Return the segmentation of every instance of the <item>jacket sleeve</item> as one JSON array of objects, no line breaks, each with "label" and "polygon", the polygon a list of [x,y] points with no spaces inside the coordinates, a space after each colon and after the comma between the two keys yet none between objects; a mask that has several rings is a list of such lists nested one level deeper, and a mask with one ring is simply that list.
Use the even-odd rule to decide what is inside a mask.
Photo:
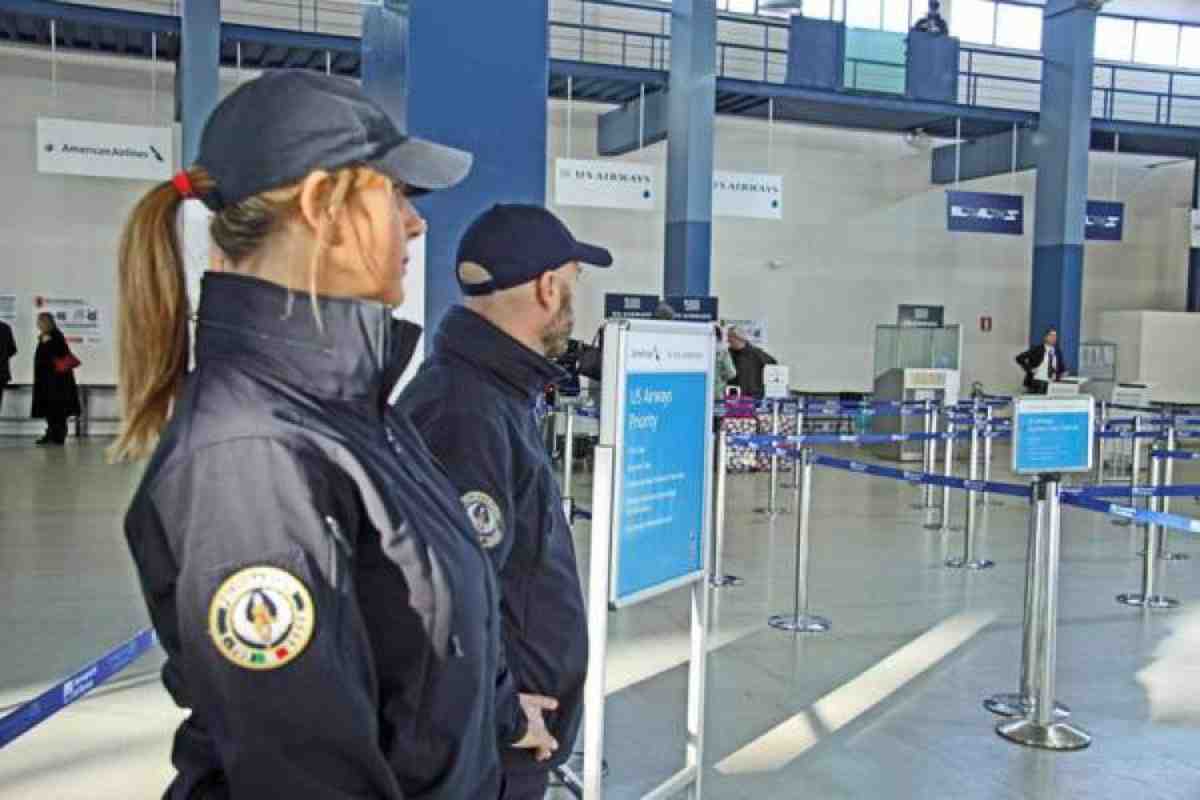
[{"label": "jacket sleeve", "polygon": [[[202,725],[214,741],[231,796],[402,799],[399,783],[380,745],[380,713],[375,670],[349,564],[360,519],[354,486],[333,466],[271,439],[245,439],[206,448],[160,476],[151,490],[151,509],[173,552],[177,578],[170,590],[176,618],[179,674]],[[136,519],[131,517],[130,540],[137,558]]]},{"label": "jacket sleeve", "polygon": [[1030,361],[1031,356],[1029,351],[1024,351],[1017,355],[1015,359],[1016,363],[1027,373],[1033,372],[1034,367],[1031,366]]},{"label": "jacket sleeve", "polygon": [[720,378],[728,382],[734,380],[737,376],[737,372],[730,354],[726,351],[718,352],[717,365]]},{"label": "jacket sleeve", "polygon": [[6,325],[0,325],[0,359],[9,359],[17,355],[18,351],[12,331],[10,327]]},{"label": "jacket sleeve", "polygon": [[759,349],[759,353],[761,354],[762,360],[764,366],[773,365],[777,365],[778,363],[776,359],[764,350]]},{"label": "jacket sleeve", "polygon": [[[464,509],[498,575],[506,567],[513,548],[512,536],[515,526],[515,502],[513,487],[516,477],[513,472],[512,447],[501,421],[482,414],[452,413],[414,416],[413,420],[430,449],[445,468],[464,505]],[[519,688],[507,658],[507,651],[502,638],[497,677],[497,709],[498,741],[505,746],[510,746],[524,737],[527,730],[527,721],[519,703]]]}]

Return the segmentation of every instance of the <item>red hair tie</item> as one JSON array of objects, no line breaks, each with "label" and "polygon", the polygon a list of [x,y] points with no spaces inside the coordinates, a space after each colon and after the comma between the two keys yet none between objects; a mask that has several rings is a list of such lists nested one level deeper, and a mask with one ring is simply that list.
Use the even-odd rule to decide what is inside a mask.
[{"label": "red hair tie", "polygon": [[193,199],[197,197],[196,192],[192,184],[190,177],[186,171],[181,171],[173,177],[172,182],[179,193],[184,199]]}]

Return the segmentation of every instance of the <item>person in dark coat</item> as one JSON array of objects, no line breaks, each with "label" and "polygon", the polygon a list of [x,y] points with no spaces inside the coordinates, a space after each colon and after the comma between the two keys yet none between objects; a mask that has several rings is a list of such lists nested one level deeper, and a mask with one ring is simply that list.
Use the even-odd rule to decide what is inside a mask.
[{"label": "person in dark coat", "polygon": [[743,395],[750,397],[762,397],[765,392],[763,375],[765,367],[778,363],[770,354],[750,343],[745,334],[736,326],[728,330],[728,342],[730,353],[737,373],[735,384],[740,388]]},{"label": "person in dark coat", "polygon": [[73,367],[69,361],[73,356],[66,340],[51,314],[43,313],[38,316],[37,323],[40,334],[34,360],[34,390],[31,418],[47,420],[47,429],[45,435],[37,441],[38,445],[64,445],[68,430],[67,419],[81,415],[80,399]]},{"label": "person in dark coat", "polygon": [[12,380],[12,376],[10,368],[10,359],[18,353],[11,327],[0,320],[0,407],[2,409],[4,389]]},{"label": "person in dark coat", "polygon": [[1058,331],[1051,327],[1044,335],[1043,342],[1022,353],[1016,357],[1016,361],[1025,373],[1023,385],[1031,394],[1046,394],[1050,383],[1060,380],[1067,371],[1066,363],[1061,350],[1058,346]]}]

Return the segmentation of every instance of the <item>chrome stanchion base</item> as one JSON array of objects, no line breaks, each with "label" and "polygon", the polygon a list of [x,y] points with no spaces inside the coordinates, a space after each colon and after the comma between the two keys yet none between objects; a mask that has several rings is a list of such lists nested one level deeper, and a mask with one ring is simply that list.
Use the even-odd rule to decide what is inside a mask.
[{"label": "chrome stanchion base", "polygon": [[1000,736],[1008,740],[1025,746],[1056,751],[1067,751],[1084,749],[1092,743],[1092,737],[1082,730],[1064,722],[1055,723],[1045,726],[1031,720],[1023,719],[1000,723],[995,730]]},{"label": "chrome stanchion base", "polygon": [[776,615],[769,618],[768,622],[769,626],[775,629],[796,633],[823,633],[832,630],[832,622],[828,619],[813,615]]},{"label": "chrome stanchion base", "polygon": [[[1002,693],[991,696],[983,701],[984,708],[995,715],[1013,718],[1032,716],[1036,712],[1037,698],[1023,696],[1018,693]],[[1070,714],[1070,709],[1056,701],[1054,709],[1055,718],[1060,720],[1068,718]]]},{"label": "chrome stanchion base", "polygon": [[709,579],[709,585],[714,588],[721,588],[733,586],[740,586],[744,584],[744,580],[738,576],[730,575],[723,575],[719,576],[714,576]]},{"label": "chrome stanchion base", "polygon": [[1180,602],[1173,598],[1161,595],[1151,595],[1148,599],[1141,594],[1133,594],[1127,593],[1116,596],[1117,602],[1124,605],[1138,607],[1145,607],[1159,609],[1171,609],[1179,606]]},{"label": "chrome stanchion base", "polygon": [[945,567],[955,569],[982,570],[993,568],[996,564],[992,561],[986,559],[967,561],[961,558],[955,558],[946,560]]},{"label": "chrome stanchion base", "polygon": [[759,515],[774,518],[785,515],[790,514],[791,510],[785,506],[783,506],[776,509],[772,509],[765,507],[755,509],[755,513]]}]

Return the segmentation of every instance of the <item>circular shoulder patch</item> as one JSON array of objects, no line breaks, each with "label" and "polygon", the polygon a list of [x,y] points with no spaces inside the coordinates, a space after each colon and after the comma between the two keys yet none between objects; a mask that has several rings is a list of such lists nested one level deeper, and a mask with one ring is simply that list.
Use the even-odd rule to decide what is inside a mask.
[{"label": "circular shoulder patch", "polygon": [[310,592],[303,582],[287,571],[271,566],[262,565],[242,569],[224,581],[213,596],[209,611],[209,634],[217,648],[226,659],[240,667],[251,670],[271,670],[280,668],[296,659],[308,645],[314,632],[315,614]]},{"label": "circular shoulder patch", "polygon": [[484,492],[470,492],[462,496],[462,502],[469,518],[479,537],[481,545],[486,549],[493,549],[502,542],[504,534],[504,525],[501,511],[497,502]]}]

